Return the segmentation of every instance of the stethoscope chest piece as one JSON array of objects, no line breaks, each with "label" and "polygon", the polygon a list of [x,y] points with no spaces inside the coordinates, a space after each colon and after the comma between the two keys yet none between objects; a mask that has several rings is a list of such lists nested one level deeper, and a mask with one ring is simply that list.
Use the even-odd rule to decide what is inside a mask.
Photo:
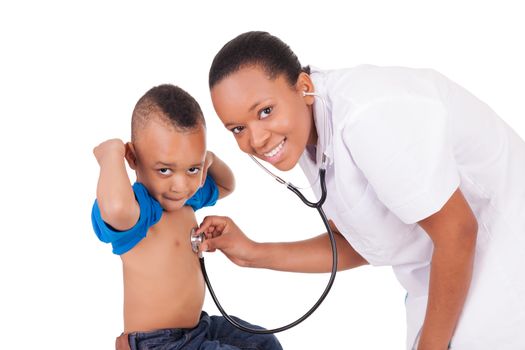
[{"label": "stethoscope chest piece", "polygon": [[205,237],[204,233],[196,233],[196,228],[192,228],[190,232],[190,239],[191,245],[193,252],[198,253],[200,258],[202,256],[200,250],[199,252],[200,245],[204,242],[205,238]]}]

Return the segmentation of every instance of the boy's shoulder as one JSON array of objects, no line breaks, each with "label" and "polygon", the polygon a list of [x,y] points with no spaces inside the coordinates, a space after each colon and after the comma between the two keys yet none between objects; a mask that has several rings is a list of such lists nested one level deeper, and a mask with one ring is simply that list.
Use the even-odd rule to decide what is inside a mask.
[{"label": "boy's shoulder", "polygon": [[136,224],[128,230],[124,231],[120,231],[116,230],[105,222],[101,216],[97,201],[94,203],[91,216],[93,228],[98,238],[103,242],[112,244],[114,254],[120,255],[125,253],[131,249],[147,235],[149,228],[157,223],[162,218],[163,210],[159,203],[151,196],[146,188],[143,184],[137,182],[133,185],[133,189],[135,196],[140,208],[140,215]]}]

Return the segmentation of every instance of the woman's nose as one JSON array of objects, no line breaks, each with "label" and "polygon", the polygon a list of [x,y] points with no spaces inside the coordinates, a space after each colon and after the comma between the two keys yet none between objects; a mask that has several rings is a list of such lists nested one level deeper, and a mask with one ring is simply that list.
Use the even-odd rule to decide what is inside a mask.
[{"label": "woman's nose", "polygon": [[267,143],[270,137],[271,134],[272,133],[264,128],[257,126],[253,125],[249,127],[250,133],[250,143],[253,148],[257,150],[258,149],[263,148]]}]

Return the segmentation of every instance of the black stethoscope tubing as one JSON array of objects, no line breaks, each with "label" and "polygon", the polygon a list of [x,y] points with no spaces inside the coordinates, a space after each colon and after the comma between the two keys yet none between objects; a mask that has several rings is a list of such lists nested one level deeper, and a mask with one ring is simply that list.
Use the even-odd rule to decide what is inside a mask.
[{"label": "black stethoscope tubing", "polygon": [[304,204],[317,210],[323,221],[328,233],[330,240],[332,252],[332,263],[331,276],[325,289],[315,304],[301,317],[287,325],[278,328],[266,330],[267,329],[258,329],[247,327],[241,324],[229,315],[221,305],[212,287],[205,268],[204,257],[200,255],[199,259],[202,272],[204,279],[213,300],[223,317],[233,326],[243,331],[256,334],[269,334],[281,332],[291,328],[297,325],[306,319],[317,309],[327,296],[334,282],[337,270],[337,260],[338,260],[336,243],[334,235],[327,218],[322,208],[327,196],[327,192],[325,178],[326,169],[320,168],[319,172],[322,195],[318,202],[309,202],[300,191],[296,187],[289,183],[278,181],[287,185],[287,188],[298,196]]}]

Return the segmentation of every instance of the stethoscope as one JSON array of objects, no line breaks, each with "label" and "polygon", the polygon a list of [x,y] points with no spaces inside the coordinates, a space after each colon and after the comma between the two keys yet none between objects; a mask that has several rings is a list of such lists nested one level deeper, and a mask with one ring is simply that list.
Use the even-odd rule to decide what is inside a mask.
[{"label": "stethoscope", "polygon": [[[334,282],[337,270],[337,262],[338,258],[335,238],[326,216],[322,208],[327,196],[326,182],[325,179],[327,162],[326,149],[325,144],[323,151],[319,173],[321,192],[321,198],[316,202],[312,202],[306,199],[296,186],[284,180],[273,173],[252,156],[250,155],[253,161],[278,182],[297,195],[306,206],[316,209],[321,217],[329,235],[332,252],[332,264],[331,275],[326,287],[317,302],[301,317],[287,325],[277,328],[268,330],[264,329],[257,329],[244,326],[231,317],[223,308],[217,298],[209,280],[206,270],[203,255],[199,248],[205,239],[204,233],[197,233],[195,228],[190,231],[190,240],[193,252],[198,253],[201,268],[203,276],[211,296],[219,311],[228,322],[237,328],[246,332],[258,334],[266,334],[277,333],[291,328],[297,325],[309,317],[321,304],[328,294]],[[303,92],[303,96],[316,96],[323,102],[323,121],[326,125],[326,106],[324,99],[320,96],[314,93]],[[327,129],[325,125],[324,130],[326,134]],[[328,138],[324,137],[325,143]]]}]

